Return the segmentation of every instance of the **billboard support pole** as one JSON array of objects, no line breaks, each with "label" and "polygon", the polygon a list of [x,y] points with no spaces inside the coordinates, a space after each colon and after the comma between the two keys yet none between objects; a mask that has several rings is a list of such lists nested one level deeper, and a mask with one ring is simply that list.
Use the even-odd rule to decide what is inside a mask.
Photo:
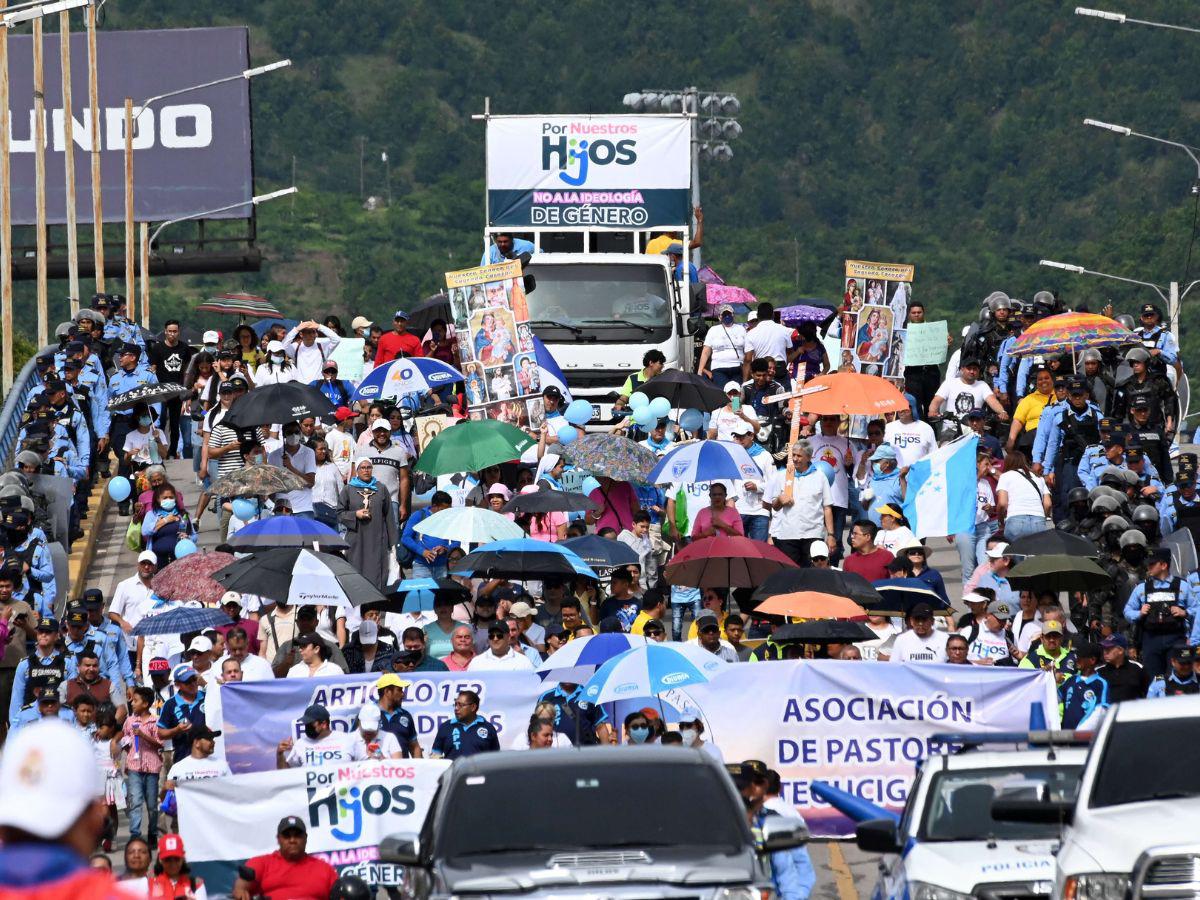
[{"label": "billboard support pole", "polygon": [[39,347],[45,347],[49,342],[48,326],[47,241],[46,187],[45,180],[45,114],[44,91],[43,40],[42,17],[33,20],[33,79],[35,126],[36,251],[37,337]]},{"label": "billboard support pole", "polygon": [[[5,395],[11,390],[14,379],[13,338],[12,249],[11,245],[10,148],[10,119],[8,57],[8,29],[0,26],[0,326],[2,346],[2,388]],[[7,5],[6,0],[0,0],[0,9]]]},{"label": "billboard support pole", "polygon": [[141,327],[148,329],[150,325],[150,305],[149,262],[149,224],[142,221],[139,225],[141,296]]},{"label": "billboard support pole", "polygon": [[76,184],[74,150],[70,42],[70,12],[65,10],[60,13],[60,61],[62,77],[62,96],[64,123],[64,163],[65,167],[69,294],[70,312],[73,319],[79,308],[79,280],[76,199]]},{"label": "billboard support pole", "polygon": [[100,153],[102,140],[98,92],[98,67],[96,25],[96,4],[87,6],[87,25],[89,80],[89,110],[91,125],[91,181],[95,291],[103,294],[105,288],[103,219],[102,210]]},{"label": "billboard support pole", "polygon": [[125,283],[130,319],[136,321],[135,266],[134,236],[133,151],[133,133],[134,123],[132,98],[125,97],[124,135],[125,233]]}]

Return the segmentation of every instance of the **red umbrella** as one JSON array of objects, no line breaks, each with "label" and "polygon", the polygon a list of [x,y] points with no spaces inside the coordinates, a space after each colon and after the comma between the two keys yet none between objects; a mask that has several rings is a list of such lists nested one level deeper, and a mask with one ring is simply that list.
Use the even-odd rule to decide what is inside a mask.
[{"label": "red umbrella", "polygon": [[212,573],[237,561],[233,554],[216,551],[198,551],[171,563],[154,576],[151,583],[152,590],[163,599],[182,602],[198,601],[206,605],[216,605],[228,589],[211,578]]},{"label": "red umbrella", "polygon": [[677,554],[664,571],[665,580],[672,585],[700,587],[755,587],[772,574],[785,567],[795,567],[795,563],[773,545],[739,536],[716,536],[696,541]]}]

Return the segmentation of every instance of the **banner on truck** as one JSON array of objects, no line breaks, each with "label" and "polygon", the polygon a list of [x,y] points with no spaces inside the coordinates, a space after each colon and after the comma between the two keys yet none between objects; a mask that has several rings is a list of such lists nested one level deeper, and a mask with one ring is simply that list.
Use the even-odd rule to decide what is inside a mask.
[{"label": "banner on truck", "polygon": [[843,303],[840,318],[841,349],[835,363],[838,371],[854,371],[891,378],[903,378],[908,303],[912,300],[913,265],[846,260],[845,264]]},{"label": "banner on truck", "polygon": [[[253,184],[249,82],[240,79],[162,101],[136,117],[133,150],[136,183],[134,221],[165,221],[243,202],[248,206],[217,214],[213,218],[249,218]],[[119,32],[98,31],[100,131],[98,137],[105,222],[121,222],[125,216],[122,198],[124,190],[124,98],[131,97],[136,104],[150,97],[239,73],[249,67],[248,31],[244,26]],[[13,35],[8,38],[11,110],[12,221],[18,226],[36,223],[34,98],[31,36]],[[49,224],[66,222],[66,187],[62,176],[66,146],[58,33],[43,36],[46,141],[46,204]],[[79,223],[91,225],[90,155],[93,139],[88,98],[87,35],[78,31],[71,35],[74,155]]]},{"label": "banner on truck", "polygon": [[619,115],[615,116],[548,116],[490,117],[487,122],[487,183],[490,226],[551,228],[565,226],[632,229],[684,225],[690,221],[690,120],[680,116]]}]

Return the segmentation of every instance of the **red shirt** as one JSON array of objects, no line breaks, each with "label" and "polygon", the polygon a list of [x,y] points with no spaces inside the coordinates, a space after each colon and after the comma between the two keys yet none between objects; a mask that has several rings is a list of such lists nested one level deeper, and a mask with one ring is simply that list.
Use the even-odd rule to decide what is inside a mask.
[{"label": "red shirt", "polygon": [[402,352],[405,356],[414,357],[420,357],[425,355],[420,339],[411,332],[405,332],[401,334],[391,331],[381,336],[377,346],[377,352],[374,365],[378,366],[396,359]]},{"label": "red shirt", "polygon": [[227,625],[216,626],[215,630],[222,634],[227,636],[228,632],[236,627],[242,628],[246,633],[248,650],[251,655],[258,655],[260,647],[259,634],[259,623],[255,620],[242,618],[237,621]]},{"label": "red shirt", "polygon": [[326,900],[338,876],[336,870],[324,860],[307,854],[299,860],[292,862],[286,861],[278,850],[271,854],[250,859],[246,865],[256,873],[257,878],[250,889],[251,895],[259,895],[297,900]]},{"label": "red shirt", "polygon": [[877,548],[871,554],[863,555],[856,552],[848,555],[842,560],[842,570],[860,575],[870,582],[888,578],[892,576],[887,570],[887,565],[895,559],[891,552],[881,548]]}]

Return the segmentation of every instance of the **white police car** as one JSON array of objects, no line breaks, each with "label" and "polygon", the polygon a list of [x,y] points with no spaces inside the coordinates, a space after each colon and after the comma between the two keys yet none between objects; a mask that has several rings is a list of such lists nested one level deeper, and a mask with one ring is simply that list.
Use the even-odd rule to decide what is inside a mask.
[{"label": "white police car", "polygon": [[[991,811],[993,800],[1059,801],[1075,798],[1087,753],[1084,747],[1051,745],[1034,749],[965,749],[955,754],[931,758],[919,769],[901,819],[883,818],[860,822],[855,835],[860,849],[883,854],[871,900],[967,900],[972,897],[999,900],[1048,897],[1051,892],[1059,830],[1055,825],[995,821]],[[1033,734],[1021,736],[1021,747],[1028,747]],[[1004,741],[1015,741],[1018,735],[1005,735]],[[992,735],[988,742],[1000,741],[1000,736]]]}]

